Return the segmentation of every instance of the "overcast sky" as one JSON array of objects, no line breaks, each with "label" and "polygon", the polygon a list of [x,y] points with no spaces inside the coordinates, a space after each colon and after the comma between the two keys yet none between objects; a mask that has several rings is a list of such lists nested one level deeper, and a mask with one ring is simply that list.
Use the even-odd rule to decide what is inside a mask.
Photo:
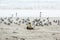
[{"label": "overcast sky", "polygon": [[0,8],[5,9],[9,8],[7,9],[14,9],[12,8],[17,9],[19,9],[17,8],[22,9],[60,9],[60,0],[0,0]]},{"label": "overcast sky", "polygon": [[19,17],[20,16],[24,16],[31,17],[29,16],[34,17],[38,17],[41,11],[42,11],[42,16],[56,17],[60,16],[60,0],[0,0],[0,17],[5,16],[11,16],[11,14],[14,14],[14,16],[17,11]]}]

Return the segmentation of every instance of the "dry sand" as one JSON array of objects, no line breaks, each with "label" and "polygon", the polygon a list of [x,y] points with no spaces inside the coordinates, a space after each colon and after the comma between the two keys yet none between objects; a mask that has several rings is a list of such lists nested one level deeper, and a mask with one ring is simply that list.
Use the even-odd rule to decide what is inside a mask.
[{"label": "dry sand", "polygon": [[[35,26],[34,30],[28,30],[26,29],[26,25],[24,24],[19,25],[13,24],[9,26],[10,25],[6,25],[2,23],[1,25],[0,23],[0,40],[60,40],[60,25],[56,25],[55,23],[55,25],[45,26],[41,27],[43,26]],[[51,20],[51,21],[55,18],[49,20]],[[58,19],[59,19],[59,18],[58,17]]]}]

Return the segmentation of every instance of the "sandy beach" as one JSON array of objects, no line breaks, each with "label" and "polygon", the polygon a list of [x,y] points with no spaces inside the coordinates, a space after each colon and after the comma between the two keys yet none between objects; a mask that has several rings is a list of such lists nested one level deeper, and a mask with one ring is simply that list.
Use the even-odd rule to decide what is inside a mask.
[{"label": "sandy beach", "polygon": [[[13,23],[11,25],[7,25],[3,23],[0,24],[0,40],[60,40],[60,25],[55,24],[52,22],[53,25],[45,26],[36,26],[35,25],[34,30],[28,30],[26,29],[27,25],[25,24],[18,25]],[[49,19],[52,21],[54,18]],[[59,19],[58,17],[57,19]],[[56,19],[56,18],[55,17],[55,19]],[[31,20],[32,20],[32,19],[31,18]]]}]

